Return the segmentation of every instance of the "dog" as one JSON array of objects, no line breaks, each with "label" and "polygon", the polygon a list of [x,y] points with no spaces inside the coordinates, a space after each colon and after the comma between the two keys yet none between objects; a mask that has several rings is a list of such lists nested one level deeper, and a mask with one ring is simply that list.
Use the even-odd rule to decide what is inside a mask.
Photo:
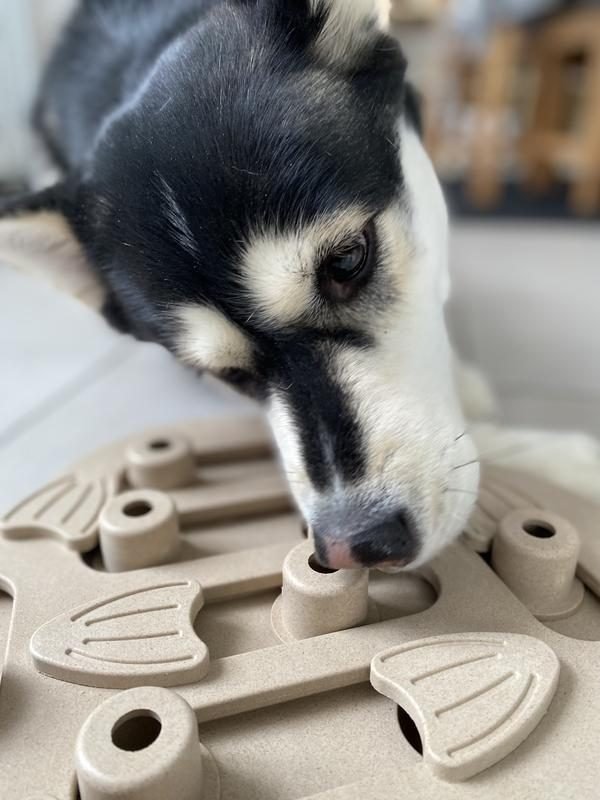
[{"label": "dog", "polygon": [[63,177],[54,185],[3,204],[0,222],[1,259],[29,271],[45,271],[57,285],[97,309],[118,329],[165,346],[184,363],[214,375],[264,404],[297,506],[313,531],[318,561],[331,569],[356,567],[415,568],[430,560],[462,532],[476,497],[480,472],[476,449],[463,415],[443,313],[449,290],[447,255],[448,217],[440,185],[421,141],[418,97],[406,78],[406,63],[399,43],[386,30],[386,10],[373,0],[81,0],[47,66],[34,116],[35,126]]}]

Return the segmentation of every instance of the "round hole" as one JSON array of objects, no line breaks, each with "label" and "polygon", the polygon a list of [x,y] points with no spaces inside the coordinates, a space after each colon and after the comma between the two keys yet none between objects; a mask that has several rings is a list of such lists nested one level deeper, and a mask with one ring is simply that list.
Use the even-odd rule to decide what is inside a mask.
[{"label": "round hole", "polygon": [[149,445],[150,449],[157,451],[165,450],[170,448],[171,444],[168,440],[160,439],[151,441]]},{"label": "round hole", "polygon": [[415,723],[408,713],[403,708],[398,705],[398,720],[401,731],[404,737],[408,743],[418,754],[423,755],[423,747],[422,740],[417,727]]},{"label": "round hole", "polygon": [[533,521],[527,521],[523,526],[524,531],[531,536],[542,539],[549,539],[556,535],[556,529],[549,523],[542,521],[531,520]]},{"label": "round hole", "polygon": [[127,504],[123,507],[123,512],[126,516],[133,517],[141,517],[146,515],[152,511],[152,505],[148,501],[142,500],[136,500],[138,501],[133,501]]},{"label": "round hole", "polygon": [[311,569],[316,572],[321,574],[328,575],[336,573],[339,570],[328,568],[322,565],[317,559],[316,554],[312,554],[308,559],[308,563]]},{"label": "round hole", "polygon": [[112,742],[118,749],[130,752],[136,752],[145,749],[154,743],[160,735],[162,727],[160,720],[151,710],[139,710],[126,715],[115,724],[111,734]]}]

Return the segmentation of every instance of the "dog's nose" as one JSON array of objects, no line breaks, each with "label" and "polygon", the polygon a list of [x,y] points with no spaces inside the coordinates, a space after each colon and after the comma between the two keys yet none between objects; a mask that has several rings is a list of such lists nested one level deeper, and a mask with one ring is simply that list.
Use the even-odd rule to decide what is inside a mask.
[{"label": "dog's nose", "polygon": [[419,549],[418,535],[408,513],[402,511],[398,511],[387,516],[382,520],[348,536],[344,536],[343,532],[327,530],[318,526],[313,528],[317,559],[323,566],[335,569],[383,566],[407,566],[415,559]]}]

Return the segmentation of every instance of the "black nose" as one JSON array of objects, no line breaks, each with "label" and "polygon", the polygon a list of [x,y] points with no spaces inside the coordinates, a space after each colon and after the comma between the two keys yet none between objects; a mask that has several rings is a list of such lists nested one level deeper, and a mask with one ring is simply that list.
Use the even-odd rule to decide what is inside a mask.
[{"label": "black nose", "polygon": [[357,527],[356,523],[346,525],[334,524],[314,526],[314,532],[317,557],[321,564],[332,568],[369,567],[391,564],[406,566],[416,558],[420,545],[416,526],[408,512],[401,510],[387,515],[377,521],[371,521],[356,533],[348,534],[348,529],[356,531]]},{"label": "black nose", "polygon": [[350,540],[351,551],[355,560],[366,566],[373,566],[388,563],[394,563],[406,565],[415,559],[418,549],[418,542],[415,527],[406,512],[399,510],[374,526],[353,536]]}]

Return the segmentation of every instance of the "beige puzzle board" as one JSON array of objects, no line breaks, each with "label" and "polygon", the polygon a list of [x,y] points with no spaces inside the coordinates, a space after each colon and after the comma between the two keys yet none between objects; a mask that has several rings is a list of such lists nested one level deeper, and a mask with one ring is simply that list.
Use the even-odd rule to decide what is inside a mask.
[{"label": "beige puzzle board", "polygon": [[376,571],[319,572],[308,535],[294,511],[261,420],[227,420],[156,431],[97,453],[6,515],[0,534],[0,629],[7,639],[0,689],[0,797],[4,800],[171,800],[254,800],[438,798],[599,798],[600,766],[596,751],[600,735],[600,509],[530,477],[486,468],[477,507],[462,540],[419,573],[386,574]]}]

